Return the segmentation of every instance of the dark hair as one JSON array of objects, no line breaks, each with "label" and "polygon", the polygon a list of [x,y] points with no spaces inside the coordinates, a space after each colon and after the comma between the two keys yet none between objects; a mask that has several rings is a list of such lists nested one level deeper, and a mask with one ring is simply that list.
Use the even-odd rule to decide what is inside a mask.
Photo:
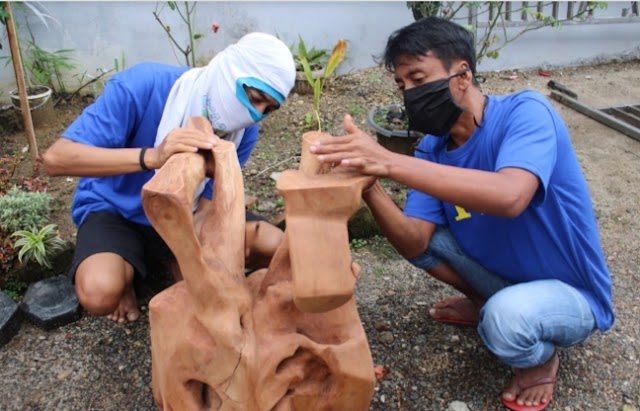
[{"label": "dark hair", "polygon": [[445,69],[449,70],[455,60],[463,60],[467,62],[475,79],[476,70],[475,47],[472,33],[458,24],[441,18],[428,16],[423,18],[395,31],[390,35],[383,55],[378,58],[378,62],[386,67],[388,71],[393,71],[395,59],[401,55],[409,55],[413,57],[423,56],[430,52],[441,61]]}]

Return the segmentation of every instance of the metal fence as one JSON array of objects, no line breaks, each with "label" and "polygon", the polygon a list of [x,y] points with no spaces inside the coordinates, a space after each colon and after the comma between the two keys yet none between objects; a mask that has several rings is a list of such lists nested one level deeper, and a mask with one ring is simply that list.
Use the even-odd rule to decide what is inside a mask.
[{"label": "metal fence", "polygon": [[429,14],[452,19],[460,23],[466,23],[472,28],[481,29],[493,25],[498,25],[502,27],[516,27],[542,25],[553,21],[565,24],[578,24],[619,23],[640,22],[639,1],[623,2],[624,6],[620,10],[620,16],[606,16],[603,8],[598,7],[594,2],[561,1],[541,2],[531,2],[527,1],[515,2],[507,1],[503,2],[493,1],[485,2],[414,2],[414,10],[418,8],[423,15]]}]

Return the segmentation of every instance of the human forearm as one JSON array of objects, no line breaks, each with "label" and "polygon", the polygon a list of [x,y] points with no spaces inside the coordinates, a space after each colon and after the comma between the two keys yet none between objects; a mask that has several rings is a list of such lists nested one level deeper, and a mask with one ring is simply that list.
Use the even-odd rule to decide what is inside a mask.
[{"label": "human forearm", "polygon": [[[52,176],[108,176],[138,172],[142,170],[139,160],[141,148],[121,148],[115,149],[90,146],[74,142],[65,138],[61,138],[42,155],[46,173]],[[155,168],[152,152],[149,148],[144,156],[145,164],[148,168]]]},{"label": "human forearm", "polygon": [[318,160],[323,163],[337,164],[354,169],[363,174],[388,178],[407,186],[431,195],[445,202],[478,212],[505,217],[514,217],[520,214],[529,204],[539,185],[538,177],[530,171],[518,168],[504,168],[497,172],[486,171],[443,165],[417,158],[390,152],[378,144],[369,136],[353,125],[351,118],[346,116],[344,126],[349,135],[337,137],[331,137],[318,140],[309,148],[311,152],[318,155]]},{"label": "human forearm", "polygon": [[433,196],[441,200],[469,210],[504,217],[516,217],[528,206],[539,185],[539,181],[535,175],[526,170],[514,168],[506,168],[497,172],[493,172],[449,166],[413,158],[406,158],[401,162],[395,162],[389,169],[389,173],[386,177]]},{"label": "human forearm", "polygon": [[430,239],[430,235],[433,231],[428,229],[429,223],[423,221],[419,221],[413,218],[407,217],[386,192],[378,181],[372,187],[363,194],[363,198],[366,202],[383,234],[400,254],[406,258],[411,258],[423,253],[427,246]]}]

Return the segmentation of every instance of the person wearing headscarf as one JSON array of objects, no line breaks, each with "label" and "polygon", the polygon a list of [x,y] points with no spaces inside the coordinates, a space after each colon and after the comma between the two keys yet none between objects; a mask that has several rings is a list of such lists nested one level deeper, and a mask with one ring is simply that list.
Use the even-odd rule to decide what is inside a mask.
[{"label": "person wearing headscarf", "polygon": [[[294,85],[295,67],[291,51],[283,42],[270,34],[254,32],[248,34],[216,55],[207,66],[195,68],[181,67],[149,62],[136,65],[113,76],[95,102],[86,108],[53,145],[42,156],[45,169],[49,176],[81,176],[72,201],[71,216],[78,228],[75,253],[69,273],[81,304],[91,315],[104,316],[118,323],[135,321],[139,316],[133,280],[144,279],[154,263],[162,263],[179,278],[179,270],[171,251],[151,225],[143,209],[141,197],[142,188],[173,154],[212,149],[219,136],[235,144],[240,165],[244,167],[258,139],[258,122],[282,105]],[[213,184],[209,178],[199,185],[194,202],[194,212],[208,204],[213,196]],[[187,119],[196,116],[207,117],[214,130],[215,136],[185,127]],[[268,244],[256,248],[263,250],[277,244],[281,231],[264,221],[260,221],[262,234]],[[250,221],[256,217],[248,215]]]}]

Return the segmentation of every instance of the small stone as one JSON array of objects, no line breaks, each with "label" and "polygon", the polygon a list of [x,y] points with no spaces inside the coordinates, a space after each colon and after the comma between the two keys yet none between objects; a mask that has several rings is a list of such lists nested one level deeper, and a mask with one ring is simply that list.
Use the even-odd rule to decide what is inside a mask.
[{"label": "small stone", "polygon": [[448,409],[447,407],[447,411],[470,411],[470,410],[466,403],[465,403],[461,401],[454,401],[450,403]]},{"label": "small stone", "polygon": [[66,370],[61,372],[57,375],[57,379],[59,380],[63,380],[67,378],[71,373],[71,370]]},{"label": "small stone", "polygon": [[24,314],[39,327],[48,330],[70,323],[79,319],[81,315],[80,306],[74,288],[67,276],[58,276],[45,279],[32,284],[28,288],[20,307]]},{"label": "small stone", "polygon": [[391,330],[390,329],[388,325],[383,321],[376,321],[374,327],[378,332],[387,331]]},{"label": "small stone", "polygon": [[388,345],[389,344],[393,342],[395,338],[393,335],[393,333],[389,331],[384,331],[380,333],[379,340],[383,343]]},{"label": "small stone", "polygon": [[280,172],[272,172],[270,176],[271,179],[277,182],[280,177],[282,173]]}]

